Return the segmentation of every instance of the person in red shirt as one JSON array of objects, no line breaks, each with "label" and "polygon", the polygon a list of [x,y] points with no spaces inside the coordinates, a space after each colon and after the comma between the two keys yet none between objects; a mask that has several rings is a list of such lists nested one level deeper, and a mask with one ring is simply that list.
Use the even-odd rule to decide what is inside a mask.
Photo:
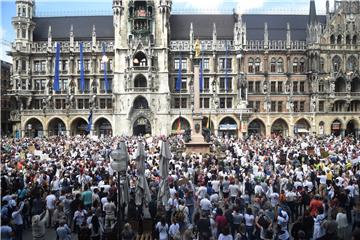
[{"label": "person in red shirt", "polygon": [[315,198],[311,200],[310,205],[311,216],[313,216],[313,217],[317,215],[318,211],[319,208],[323,206],[323,202],[320,200],[320,196],[318,194],[314,196],[316,197]]},{"label": "person in red shirt", "polygon": [[217,229],[218,231],[217,236],[219,236],[223,231],[223,230],[228,224],[226,217],[223,214],[223,212],[221,208],[218,208],[216,212],[216,214],[215,221],[217,225]]}]

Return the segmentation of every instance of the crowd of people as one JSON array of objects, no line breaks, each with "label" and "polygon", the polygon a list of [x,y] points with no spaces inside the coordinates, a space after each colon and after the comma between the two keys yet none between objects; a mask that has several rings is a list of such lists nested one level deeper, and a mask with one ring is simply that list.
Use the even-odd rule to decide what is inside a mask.
[{"label": "crowd of people", "polygon": [[[251,137],[243,139],[211,137],[210,153],[187,154],[184,150],[184,142],[181,136],[161,137],[151,137],[144,139],[146,154],[145,176],[151,193],[151,200],[137,205],[135,194],[138,177],[135,155],[139,137],[121,137],[126,143],[130,159],[126,173],[130,195],[129,202],[121,205],[118,199],[117,175],[111,167],[110,152],[117,147],[120,137],[95,138],[80,136],[72,137],[59,136],[47,138],[1,138],[1,239],[23,239],[24,229],[36,240],[49,239],[49,232],[54,231],[57,240],[83,239],[116,239],[120,230],[121,239],[132,240],[143,234],[159,240],[177,239],[264,240],[355,239],[360,239],[360,206],[359,195],[360,173],[360,141],[350,137],[320,137],[310,136],[286,138],[280,137]],[[161,141],[169,141],[172,154],[169,164],[168,184],[169,198],[165,205],[157,199],[160,180],[159,164]]]}]

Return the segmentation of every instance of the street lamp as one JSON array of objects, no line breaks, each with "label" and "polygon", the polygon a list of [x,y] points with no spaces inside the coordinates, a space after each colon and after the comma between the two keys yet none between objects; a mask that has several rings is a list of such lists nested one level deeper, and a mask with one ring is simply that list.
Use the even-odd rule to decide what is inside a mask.
[{"label": "street lamp", "polygon": [[111,152],[110,156],[113,161],[111,163],[111,167],[117,174],[118,193],[117,210],[117,220],[118,224],[117,239],[120,239],[121,235],[123,216],[122,206],[121,201],[121,178],[125,176],[126,176],[126,172],[128,164],[129,158],[126,145],[124,141],[125,140],[121,140],[116,149]]}]

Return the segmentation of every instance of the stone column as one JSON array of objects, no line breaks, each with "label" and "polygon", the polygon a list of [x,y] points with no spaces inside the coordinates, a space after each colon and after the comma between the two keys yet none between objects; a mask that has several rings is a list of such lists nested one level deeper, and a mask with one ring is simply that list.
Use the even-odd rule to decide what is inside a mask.
[{"label": "stone column", "polygon": [[194,108],[193,121],[192,138],[192,142],[204,142],[202,134],[202,116],[200,112],[200,88],[199,84],[200,80],[199,81],[200,75],[200,58],[194,58],[194,87],[193,85],[194,93]]}]

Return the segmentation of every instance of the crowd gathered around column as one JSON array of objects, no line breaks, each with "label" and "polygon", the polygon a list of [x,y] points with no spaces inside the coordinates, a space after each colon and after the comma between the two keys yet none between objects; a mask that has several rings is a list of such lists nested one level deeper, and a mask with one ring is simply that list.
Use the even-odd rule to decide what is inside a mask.
[{"label": "crowd gathered around column", "polygon": [[[360,141],[350,137],[325,136],[321,137],[309,136],[286,138],[279,136],[266,138],[253,136],[244,139],[211,137],[210,153],[185,153],[185,143],[180,135],[167,137],[106,137],[100,138],[79,136],[73,137],[60,136],[47,138],[1,138],[1,239],[8,240],[13,239],[22,240],[28,232],[32,239],[41,240],[49,239],[51,231],[57,240],[83,239],[90,240],[122,239],[127,240],[139,239],[145,235],[150,239],[169,240],[206,240],[210,239],[225,240],[290,240],[331,239],[360,240],[360,206],[359,195],[360,173]],[[125,142],[129,158],[128,166],[120,185],[119,175],[111,166],[111,153],[121,141]],[[171,153],[167,166],[167,176],[164,180],[162,159],[162,142],[167,142]],[[145,146],[144,169],[138,164],[136,154],[140,141]],[[139,184],[146,195],[148,187],[148,196],[137,197]],[[121,189],[125,184],[128,192],[128,198]],[[119,211],[122,216],[120,223],[118,217]],[[158,191],[167,191],[161,195]],[[119,199],[119,195],[127,200]]]}]

